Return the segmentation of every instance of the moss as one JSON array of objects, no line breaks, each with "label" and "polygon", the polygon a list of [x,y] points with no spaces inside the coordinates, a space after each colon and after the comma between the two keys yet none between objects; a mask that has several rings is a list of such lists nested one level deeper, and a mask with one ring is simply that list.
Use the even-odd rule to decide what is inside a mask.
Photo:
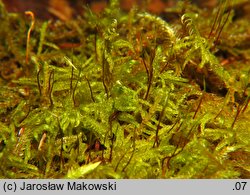
[{"label": "moss", "polygon": [[[249,104],[249,46],[247,42],[249,35],[247,21],[248,15],[237,15],[236,9],[240,9],[241,3],[231,5],[226,1],[210,12],[189,4],[184,13],[180,2],[174,10],[169,9],[168,13],[183,15],[179,19],[167,22],[160,17],[133,8],[128,14],[119,10],[119,1],[113,0],[105,10],[97,15],[88,10],[85,15],[69,22],[35,21],[35,25],[30,34],[30,40],[26,40],[30,26],[30,19],[20,15],[7,13],[0,2],[0,36],[1,86],[0,113],[1,117],[0,126],[0,178],[250,178],[249,156],[250,152]],[[30,47],[27,55],[26,41]]]}]

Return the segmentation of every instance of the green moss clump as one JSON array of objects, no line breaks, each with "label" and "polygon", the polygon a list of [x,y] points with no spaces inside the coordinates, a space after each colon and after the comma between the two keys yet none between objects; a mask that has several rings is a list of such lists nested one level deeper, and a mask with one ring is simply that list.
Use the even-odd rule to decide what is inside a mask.
[{"label": "green moss clump", "polygon": [[[183,15],[178,19],[168,23],[161,18],[134,8],[128,14],[119,10],[119,1],[113,0],[103,13],[96,15],[87,9],[85,15],[66,23],[36,20],[29,42],[29,61],[25,61],[27,32],[30,27],[30,20],[19,15],[7,13],[0,0],[0,74],[0,117],[0,178],[250,178],[250,142],[249,77],[249,32],[247,22],[248,14],[236,15],[243,1],[231,6],[227,1],[212,12],[202,10],[191,4],[187,6],[180,2],[175,9],[169,9],[168,14]],[[213,29],[213,20],[218,27]],[[181,13],[184,5],[186,13]],[[216,22],[215,17],[219,18],[220,23]]]}]

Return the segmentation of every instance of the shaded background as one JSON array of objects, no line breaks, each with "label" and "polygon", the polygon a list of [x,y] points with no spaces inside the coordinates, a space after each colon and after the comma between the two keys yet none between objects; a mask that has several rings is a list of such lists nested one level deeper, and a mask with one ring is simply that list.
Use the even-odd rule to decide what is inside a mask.
[{"label": "shaded background", "polygon": [[[37,18],[44,19],[50,19],[52,18],[64,20],[69,20],[78,15],[83,13],[85,6],[89,6],[94,12],[99,12],[103,10],[108,3],[108,0],[3,0],[6,7],[9,12],[24,12],[28,10],[34,12]],[[141,7],[148,11],[153,13],[158,14],[162,13],[167,7],[171,7],[176,4],[177,0],[121,0],[121,8],[126,11],[127,11],[134,5]],[[196,4],[200,7],[212,8],[217,5],[217,0],[192,0],[191,2]]]}]

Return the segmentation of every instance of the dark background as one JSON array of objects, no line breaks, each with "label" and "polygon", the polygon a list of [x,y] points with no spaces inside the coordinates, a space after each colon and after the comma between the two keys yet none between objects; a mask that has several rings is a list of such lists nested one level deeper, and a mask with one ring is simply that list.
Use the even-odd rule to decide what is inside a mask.
[{"label": "dark background", "polygon": [[[6,6],[7,10],[10,12],[24,12],[28,10],[34,12],[37,18],[44,19],[52,19],[50,18],[65,20],[69,20],[84,12],[84,6],[90,7],[93,11],[98,13],[103,10],[108,3],[108,0],[2,0]],[[171,7],[176,4],[177,0],[121,0],[121,8],[127,12],[132,6],[136,4],[138,6],[143,8],[148,11],[153,13],[158,14],[162,13],[167,7]],[[212,8],[217,5],[217,0],[193,0],[189,2],[196,3],[200,7]]]}]

